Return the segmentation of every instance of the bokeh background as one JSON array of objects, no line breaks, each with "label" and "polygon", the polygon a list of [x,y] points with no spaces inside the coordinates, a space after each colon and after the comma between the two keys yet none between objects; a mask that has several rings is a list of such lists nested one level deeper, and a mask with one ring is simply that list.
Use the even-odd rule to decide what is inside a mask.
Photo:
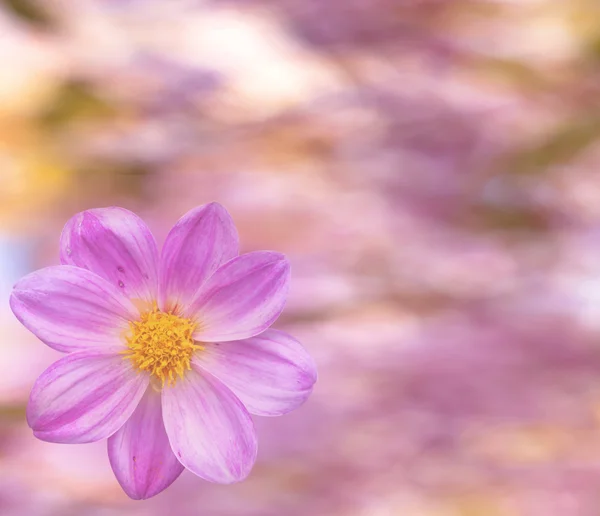
[{"label": "bokeh background", "polygon": [[[600,2],[589,0],[1,0],[0,15],[0,515],[4,516],[197,516],[598,516],[600,509]],[[17,324],[6,302],[14,281],[31,270],[58,262],[58,238],[64,222],[78,210],[118,204],[141,214],[161,241],[172,224],[191,207],[215,200],[227,206],[237,223],[244,251],[269,248],[287,253],[293,265],[293,283],[288,307],[275,326],[297,335],[317,360],[320,375],[313,396],[299,411],[277,419],[255,418],[260,440],[259,460],[248,481],[232,486],[211,485],[185,472],[170,489],[150,501],[133,502],[124,495],[111,473],[104,444],[56,445],[36,441],[25,423],[24,408],[33,380],[58,356]]]}]

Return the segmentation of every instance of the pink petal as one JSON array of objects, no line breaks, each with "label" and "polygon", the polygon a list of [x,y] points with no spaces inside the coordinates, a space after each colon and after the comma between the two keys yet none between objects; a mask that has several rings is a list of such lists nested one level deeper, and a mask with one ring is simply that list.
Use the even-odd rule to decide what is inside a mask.
[{"label": "pink petal", "polygon": [[252,419],[242,404],[228,388],[209,374],[200,374],[193,368],[172,387],[165,387],[162,392],[162,401],[164,424],[173,451],[183,465],[197,475],[209,481],[221,483],[231,483],[243,480],[249,473],[255,461],[257,453],[257,442]]},{"label": "pink petal", "polygon": [[68,265],[73,265],[87,269],[99,275],[118,288],[130,299],[139,299],[147,303],[155,302],[157,296],[158,274],[158,250],[154,237],[142,219],[128,210],[117,207],[86,210],[74,216],[67,222],[61,237],[61,263]]},{"label": "pink petal", "polygon": [[92,272],[72,266],[53,266],[32,273],[20,280],[15,286],[10,299],[10,305],[15,315],[23,325],[49,346],[60,351],[68,352],[110,345],[115,346],[124,346],[123,334],[128,328],[128,321],[139,318],[139,313],[130,301],[115,287]]},{"label": "pink petal", "polygon": [[148,375],[136,373],[130,361],[117,354],[110,354],[88,350],[67,355],[49,367],[38,379],[33,388],[27,408],[27,420],[36,437],[45,441],[61,443],[84,443],[97,441],[108,437],[118,430],[132,414],[149,384]]},{"label": "pink petal", "polygon": [[279,253],[265,251],[249,253],[235,258],[217,270],[206,282],[197,293],[196,297],[186,313],[188,317],[196,318],[200,323],[193,338],[200,341],[209,342],[229,341],[247,338],[258,334],[266,329],[277,319],[284,307],[288,290],[290,271],[290,266],[285,256]]},{"label": "pink petal", "polygon": [[160,305],[163,309],[177,311],[190,303],[197,290],[218,267],[239,254],[238,234],[232,219],[224,207],[217,203],[211,203],[191,210],[179,220],[171,230],[164,245],[161,258],[160,289]]},{"label": "pink petal", "polygon": [[161,492],[174,482],[184,469],[173,453],[171,449],[162,419],[161,394],[149,388],[131,417],[124,426],[108,439],[108,452],[111,465],[117,479],[128,496],[136,500],[149,498]]},{"label": "pink petal", "polygon": [[302,404],[309,396],[317,377],[316,367],[311,357],[298,341],[284,332],[270,329],[257,336],[243,340],[219,343],[205,344],[205,349],[197,353],[194,358],[194,363],[219,379],[241,400],[250,413],[263,416],[277,416],[293,410]]}]

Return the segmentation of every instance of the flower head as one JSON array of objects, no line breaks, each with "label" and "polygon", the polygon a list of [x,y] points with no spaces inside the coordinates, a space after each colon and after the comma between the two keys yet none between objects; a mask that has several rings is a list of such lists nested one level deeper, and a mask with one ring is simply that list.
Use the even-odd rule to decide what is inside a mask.
[{"label": "flower head", "polygon": [[316,379],[315,364],[299,342],[281,331],[268,329],[284,308],[291,270],[285,256],[274,252],[238,253],[238,236],[231,217],[221,205],[214,203],[196,208],[181,218],[169,233],[160,256],[152,234],[140,218],[123,208],[92,209],[74,216],[66,225],[61,238],[61,265],[39,270],[18,281],[11,296],[11,307],[17,318],[45,344],[67,354],[47,369],[34,384],[27,410],[27,422],[39,439],[60,443],[86,443],[108,438],[108,454],[113,471],[126,493],[135,500],[151,497],[168,487],[185,468],[207,480],[222,483],[238,482],[248,475],[257,456],[257,442],[251,415],[277,416],[295,409],[306,400]]}]

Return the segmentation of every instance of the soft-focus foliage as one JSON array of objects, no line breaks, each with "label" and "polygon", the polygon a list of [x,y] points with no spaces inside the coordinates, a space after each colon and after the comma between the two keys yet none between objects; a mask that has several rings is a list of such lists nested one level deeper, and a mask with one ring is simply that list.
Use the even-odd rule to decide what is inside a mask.
[{"label": "soft-focus foliage", "polygon": [[[600,11],[596,0],[77,0],[5,0],[0,3],[0,237],[0,435],[0,514],[8,516],[197,514],[251,516],[323,514],[329,516],[597,516],[600,475],[600,88]],[[257,422],[261,448],[258,462],[247,482],[233,486],[202,485],[186,472],[168,491],[147,502],[129,502],[113,478],[103,444],[62,447],[36,441],[25,425],[24,406],[34,378],[58,356],[37,342],[10,317],[7,300],[10,287],[24,272],[58,262],[58,236],[66,220],[75,212],[96,206],[121,205],[139,212],[160,237],[189,208],[214,200],[226,205],[237,223],[246,250],[275,249],[289,255],[293,271],[291,299],[277,327],[295,334],[316,358],[320,377],[310,401],[292,415]]]}]

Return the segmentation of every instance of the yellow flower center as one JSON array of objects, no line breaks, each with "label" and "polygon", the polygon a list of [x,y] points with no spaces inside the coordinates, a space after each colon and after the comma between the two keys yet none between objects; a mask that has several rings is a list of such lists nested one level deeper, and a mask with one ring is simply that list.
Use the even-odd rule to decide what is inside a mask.
[{"label": "yellow flower center", "polygon": [[130,322],[131,333],[126,337],[128,349],[122,352],[127,358],[131,360],[138,371],[148,371],[155,378],[161,381],[161,386],[174,384],[177,378],[182,378],[185,371],[191,369],[191,358],[194,351],[203,348],[194,341],[192,336],[197,323],[170,313],[163,312],[155,308],[142,314],[140,321]]}]

